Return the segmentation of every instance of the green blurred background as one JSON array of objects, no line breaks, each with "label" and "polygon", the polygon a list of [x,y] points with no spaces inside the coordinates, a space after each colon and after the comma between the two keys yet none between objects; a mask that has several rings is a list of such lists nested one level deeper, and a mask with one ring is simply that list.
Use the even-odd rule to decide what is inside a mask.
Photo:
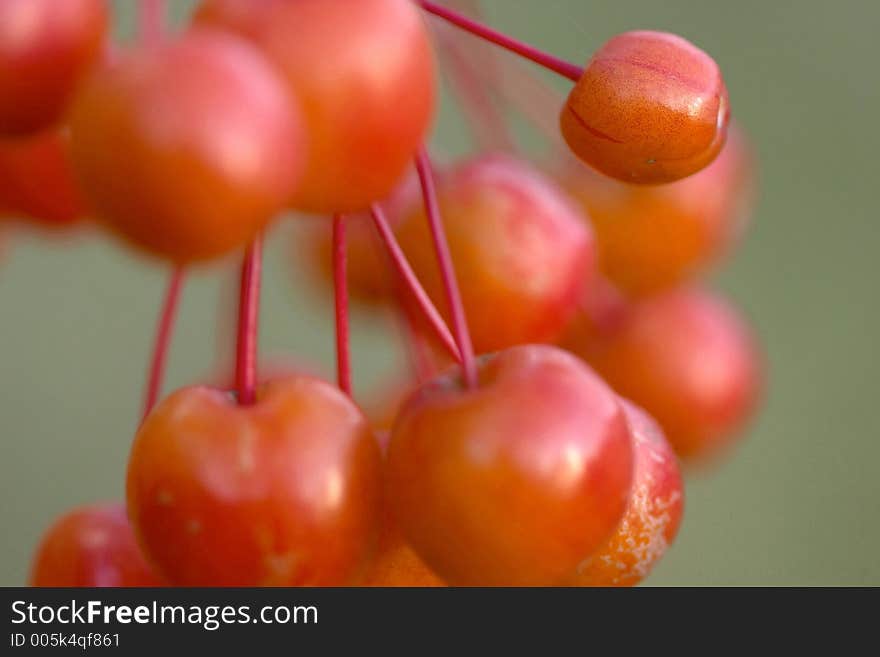
[{"label": "green blurred background", "polygon": [[[678,32],[712,53],[724,70],[736,116],[753,136],[761,157],[762,200],[751,232],[739,253],[715,280],[754,321],[767,352],[770,376],[766,402],[747,439],[729,461],[712,471],[689,477],[685,522],[678,542],[648,581],[657,585],[880,585],[880,448],[878,255],[880,227],[876,211],[880,59],[876,30],[880,22],[880,3],[863,1],[775,0],[617,0],[610,2],[575,0],[486,0],[487,15],[493,24],[569,59],[582,61],[611,34],[644,27]],[[18,235],[7,241],[0,268],[0,585],[19,585],[25,581],[31,551],[44,527],[71,505],[122,496],[127,451],[139,413],[146,361],[167,273],[154,263],[140,260],[100,236],[88,234],[72,240]],[[268,254],[261,346],[266,354],[301,354],[330,373],[333,361],[330,305],[291,267],[290,227],[282,225],[273,233]],[[168,386],[190,382],[215,368],[217,350],[232,347],[229,336],[215,337],[219,322],[230,325],[231,267],[197,271],[187,285],[169,369]],[[388,319],[357,312],[354,345],[358,391],[367,396],[375,382],[401,366]],[[453,154],[467,148],[467,134],[447,101],[438,122],[434,142]],[[121,34],[130,34],[134,0],[116,0]],[[193,3],[171,0],[176,18],[183,18]]]}]

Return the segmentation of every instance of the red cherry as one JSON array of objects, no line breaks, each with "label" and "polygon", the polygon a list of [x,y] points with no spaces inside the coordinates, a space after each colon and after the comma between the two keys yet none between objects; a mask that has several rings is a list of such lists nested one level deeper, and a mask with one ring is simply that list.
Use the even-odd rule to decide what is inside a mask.
[{"label": "red cherry", "polygon": [[620,521],[627,504],[632,474],[632,440],[616,396],[580,359],[546,344],[511,348],[480,361],[478,387],[468,390],[456,373],[440,377],[418,389],[402,408],[393,430],[388,457],[389,498],[398,523],[417,552],[439,576],[453,585],[554,585],[574,573],[576,566],[605,542]]},{"label": "red cherry", "polygon": [[131,243],[150,252],[180,263],[213,258],[242,247],[284,206],[297,181],[302,164],[304,139],[295,105],[277,74],[255,48],[232,35],[197,29],[178,40],[129,52],[96,74],[84,87],[71,113],[73,163],[99,220]]},{"label": "red cherry", "polygon": [[[556,339],[572,317],[583,288],[587,284],[595,263],[593,234],[579,211],[556,185],[527,164],[507,156],[489,155],[469,160],[449,171],[439,180],[438,193],[443,222],[445,227],[475,350],[482,353],[530,342],[542,342]],[[445,309],[443,285],[424,212],[420,210],[404,219],[396,230],[401,245],[425,289],[440,309]]]},{"label": "red cherry", "polygon": [[19,136],[34,133],[48,128],[60,120],[80,81],[101,54],[108,25],[106,6],[104,0],[1,0],[0,5],[0,135]]},{"label": "red cherry", "polygon": [[238,406],[230,394],[206,387],[190,387],[175,392],[155,409],[137,434],[129,464],[127,485],[129,510],[134,528],[152,561],[175,585],[266,586],[337,585],[351,582],[363,566],[378,528],[381,462],[379,448],[361,411],[337,388],[320,380],[301,376],[269,382],[259,389],[255,405]]},{"label": "red cherry", "polygon": [[390,195],[414,157],[429,128],[435,104],[435,72],[430,40],[418,8],[409,0],[271,0],[247,5],[240,0],[206,0],[197,15],[197,22],[228,27],[252,38],[281,69],[291,87],[301,99],[311,140],[306,174],[292,201],[297,209],[321,213],[358,211]]},{"label": "red cherry", "polygon": [[163,586],[161,582],[146,562],[136,541],[122,504],[108,503],[81,507],[69,512],[54,522],[44,535],[35,553],[29,579],[30,585],[40,587],[128,587]]},{"label": "red cherry", "polygon": [[634,470],[631,496],[622,520],[611,539],[599,550],[580,565],[570,583],[576,586],[633,586],[645,578],[676,537],[684,508],[684,488],[676,456],[657,423],[643,411],[628,401],[621,400],[631,430],[634,450]]},{"label": "red cherry", "polygon": [[562,111],[560,123],[563,136],[574,153],[590,165],[610,176],[631,183],[668,183],[695,173],[712,161],[724,144],[729,118],[728,93],[719,68],[712,58],[683,38],[672,34],[648,31],[622,33],[608,41],[593,55]]},{"label": "red cherry", "polygon": [[721,299],[702,290],[687,288],[673,291],[631,306],[625,319],[611,336],[595,345],[584,355],[620,394],[632,400],[658,420],[679,456],[688,459],[696,459],[714,454],[740,430],[755,410],[761,385],[761,369],[758,349],[750,330],[734,309]]},{"label": "red cherry", "polygon": [[8,215],[23,217],[34,221],[45,227],[64,227],[69,226],[84,218],[87,213],[84,200],[72,173],[69,149],[69,137],[66,132],[53,130],[30,137],[0,140],[0,206],[7,208]]},{"label": "red cherry", "polygon": [[632,185],[612,180],[577,163],[567,166],[560,176],[560,183],[579,203],[591,220],[599,252],[599,269],[622,290],[631,295],[646,295],[671,287],[704,271],[716,263],[739,237],[750,214],[755,189],[752,154],[743,132],[732,126],[727,142],[716,160],[700,172],[676,182],[659,186]]}]

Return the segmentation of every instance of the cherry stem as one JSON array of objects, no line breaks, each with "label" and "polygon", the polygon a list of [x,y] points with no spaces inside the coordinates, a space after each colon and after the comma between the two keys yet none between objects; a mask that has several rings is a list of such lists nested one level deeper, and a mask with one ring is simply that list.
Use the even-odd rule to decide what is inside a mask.
[{"label": "cherry stem", "polygon": [[467,323],[461,295],[439,207],[430,158],[424,145],[417,152],[416,167],[422,190],[423,200],[451,319],[453,333],[457,345],[466,384],[472,388],[477,386],[477,371],[473,347]]},{"label": "cherry stem", "polygon": [[461,361],[460,351],[454,338],[444,320],[419,281],[395,237],[389,225],[384,212],[378,204],[373,204],[370,209],[372,218],[393,266],[405,287],[414,298],[417,304],[444,347],[456,361]]},{"label": "cherry stem", "polygon": [[163,383],[171,337],[179,303],[180,294],[184,277],[184,270],[180,267],[176,267],[173,271],[166,290],[160,313],[152,355],[149,365],[142,420],[146,420],[158,401]]},{"label": "cherry stem", "polygon": [[138,23],[140,32],[140,36],[143,42],[149,44],[154,44],[161,39],[164,33],[166,10],[166,0],[142,0],[139,4],[139,10]]},{"label": "cherry stem", "polygon": [[262,265],[262,236],[258,235],[247,249],[242,268],[240,292],[236,360],[236,386],[238,393],[238,404],[249,405],[254,403],[256,399],[257,361],[259,322],[259,311]]},{"label": "cherry stem", "polygon": [[536,48],[489,27],[448,7],[442,6],[426,0],[419,0],[419,4],[424,10],[441,18],[474,35],[508,50],[575,82],[580,79],[583,71],[581,67]]},{"label": "cherry stem", "polygon": [[336,355],[338,387],[348,395],[352,396],[351,365],[351,359],[349,333],[349,299],[347,285],[347,253],[345,216],[338,214],[333,217],[332,230],[332,257],[335,300]]}]

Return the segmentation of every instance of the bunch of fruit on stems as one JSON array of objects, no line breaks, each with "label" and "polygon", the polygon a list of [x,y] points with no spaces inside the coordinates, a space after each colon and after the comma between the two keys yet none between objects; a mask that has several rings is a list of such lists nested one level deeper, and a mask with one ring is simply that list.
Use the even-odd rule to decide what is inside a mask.
[{"label": "bunch of fruit on stems", "polygon": [[[643,579],[674,540],[684,509],[680,465],[722,455],[754,410],[762,379],[757,345],[735,308],[694,282],[735,243],[748,212],[754,168],[746,138],[731,122],[727,90],[716,62],[681,36],[641,30],[613,36],[582,67],[487,27],[474,0],[203,0],[184,29],[168,29],[161,0],[142,0],[135,44],[110,43],[108,4],[99,0],[0,0],[0,204],[5,214],[57,226],[89,222],[169,267],[169,282],[148,371],[145,408],[128,460],[126,503],[79,507],[50,526],[34,555],[30,583],[43,586],[552,585],[632,585]],[[337,382],[289,371],[262,375],[256,365],[263,231],[288,209],[315,216],[297,236],[294,258],[328,283],[335,302]],[[234,380],[231,386],[197,384],[161,397],[163,371],[180,291],[189,268],[218,260],[242,252]],[[394,308],[413,364],[406,383],[366,413],[351,396],[348,297],[366,305]],[[453,83],[476,137],[477,152],[463,161],[435,166],[426,146],[436,105],[438,61]],[[522,112],[547,134],[549,162],[529,162],[502,127],[510,111]],[[556,98],[535,73],[540,66],[573,82],[569,97]]]}]

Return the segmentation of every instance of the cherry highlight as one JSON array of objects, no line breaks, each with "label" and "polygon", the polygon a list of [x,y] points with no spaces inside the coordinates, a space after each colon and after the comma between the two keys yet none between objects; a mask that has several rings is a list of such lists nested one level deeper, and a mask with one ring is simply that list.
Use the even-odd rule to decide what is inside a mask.
[{"label": "cherry highlight", "polygon": [[445,322],[419,281],[406,258],[389,225],[384,212],[379,205],[373,204],[370,209],[371,215],[381,240],[385,247],[392,265],[399,276],[404,286],[411,294],[443,346],[455,360],[461,362],[460,352],[456,341]]},{"label": "cherry highlight", "polygon": [[159,398],[164,378],[172,332],[177,312],[184,275],[184,268],[178,267],[173,270],[161,308],[153,351],[149,366],[142,420],[145,420],[155,406]]},{"label": "cherry highlight", "polygon": [[332,257],[335,306],[336,348],[337,378],[339,388],[348,395],[352,396],[351,358],[349,332],[349,298],[347,286],[347,261],[346,228],[344,215],[338,214],[333,217],[332,230]]},{"label": "cherry highlight", "polygon": [[477,386],[477,371],[473,347],[466,319],[464,308],[440,211],[430,158],[424,145],[417,152],[416,167],[422,190],[423,200],[451,319],[452,329],[460,355],[460,359],[466,384],[472,388]]},{"label": "cherry highlight", "polygon": [[236,387],[238,394],[238,403],[243,406],[255,403],[256,395],[260,289],[262,269],[262,235],[258,235],[247,249],[242,269],[240,293],[236,359]]},{"label": "cherry highlight", "polygon": [[508,50],[575,82],[579,80],[583,72],[583,68],[572,63],[552,55],[489,27],[450,8],[425,0],[419,0],[420,6],[426,11],[474,35]]}]

